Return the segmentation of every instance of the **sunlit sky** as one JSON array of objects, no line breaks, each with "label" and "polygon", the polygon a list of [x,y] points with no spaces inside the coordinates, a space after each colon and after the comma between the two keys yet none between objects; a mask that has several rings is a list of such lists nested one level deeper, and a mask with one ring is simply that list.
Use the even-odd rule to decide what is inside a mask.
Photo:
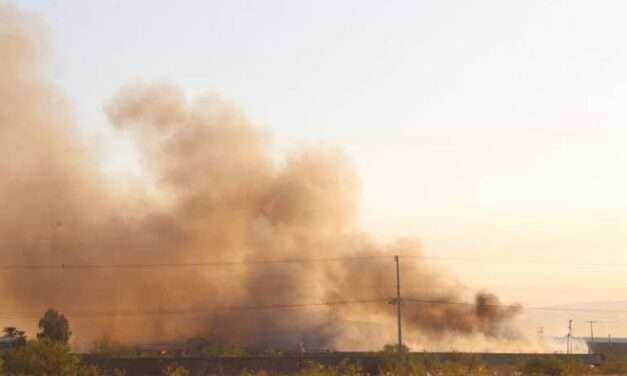
[{"label": "sunlit sky", "polygon": [[[212,90],[241,107],[255,124],[271,129],[279,154],[303,144],[337,144],[351,158],[362,181],[361,227],[383,240],[400,235],[420,237],[427,255],[561,262],[627,264],[627,178],[625,173],[627,129],[627,50],[625,46],[627,1],[474,1],[320,0],[316,1],[236,0],[225,1],[139,0],[83,1],[18,0],[20,7],[37,12],[46,23],[53,61],[47,70],[51,79],[64,89],[86,134],[105,138],[103,169],[135,169],[130,148],[109,130],[102,108],[118,87],[133,81],[166,80],[181,86],[191,98]],[[435,261],[471,287],[496,290],[506,300],[538,305],[623,299],[627,291],[626,266],[587,266]]]}]

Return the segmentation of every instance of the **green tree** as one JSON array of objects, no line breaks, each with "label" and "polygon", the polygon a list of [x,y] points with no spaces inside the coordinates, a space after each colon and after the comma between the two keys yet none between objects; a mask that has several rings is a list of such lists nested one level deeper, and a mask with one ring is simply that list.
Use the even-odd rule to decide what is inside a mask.
[{"label": "green tree", "polygon": [[53,309],[49,309],[39,321],[38,327],[43,330],[37,334],[37,338],[43,339],[46,338],[64,343],[68,343],[70,337],[72,333],[69,328],[69,324],[65,316]]},{"label": "green tree", "polygon": [[79,366],[79,361],[78,357],[71,353],[70,347],[65,343],[48,339],[37,340],[28,341],[25,346],[12,349],[6,354],[4,368],[5,371],[10,374],[21,374],[35,376],[75,376]]}]

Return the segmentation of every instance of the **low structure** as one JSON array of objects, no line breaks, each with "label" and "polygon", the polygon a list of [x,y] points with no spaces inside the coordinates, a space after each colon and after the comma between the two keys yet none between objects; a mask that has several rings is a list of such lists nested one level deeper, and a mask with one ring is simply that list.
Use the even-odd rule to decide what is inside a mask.
[{"label": "low structure", "polygon": [[0,352],[3,352],[8,350],[12,348],[17,344],[15,343],[21,339],[21,337],[18,337],[14,336],[14,337],[13,337],[4,336],[0,337]]},{"label": "low structure", "polygon": [[608,355],[627,356],[627,338],[597,338],[595,337],[593,341],[591,338],[585,338],[587,344],[589,349],[592,354],[596,354],[608,356]]}]

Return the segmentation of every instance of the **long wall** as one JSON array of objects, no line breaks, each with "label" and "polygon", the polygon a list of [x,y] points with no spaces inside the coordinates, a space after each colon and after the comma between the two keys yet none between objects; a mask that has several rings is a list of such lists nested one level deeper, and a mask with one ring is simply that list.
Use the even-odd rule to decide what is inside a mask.
[{"label": "long wall", "polygon": [[[161,375],[162,370],[168,367],[182,366],[191,371],[193,376],[211,374],[235,374],[245,368],[252,371],[263,370],[273,373],[288,373],[297,371],[299,364],[298,356],[217,358],[201,357],[144,358],[103,358],[85,354],[82,359],[83,364],[93,364],[106,371],[110,372],[116,369],[125,370],[127,376],[156,376]],[[355,353],[340,352],[327,354],[308,354],[305,359],[325,365],[338,365],[342,360],[347,359],[361,364],[364,370],[371,374],[377,374],[383,363],[383,358],[377,353]],[[443,362],[453,360],[462,360],[470,356],[477,357],[484,362],[497,365],[514,364],[533,357],[543,356],[539,354],[528,354],[478,353],[474,354],[462,353],[429,353],[436,356]],[[567,355],[563,354],[558,354],[554,356],[578,358],[587,363],[595,363],[595,358],[582,354]]]}]

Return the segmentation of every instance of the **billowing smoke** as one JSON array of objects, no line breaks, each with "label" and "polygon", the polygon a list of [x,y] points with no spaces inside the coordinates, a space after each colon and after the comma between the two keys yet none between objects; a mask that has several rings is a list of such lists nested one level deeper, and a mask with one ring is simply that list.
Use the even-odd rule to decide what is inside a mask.
[{"label": "billowing smoke", "polygon": [[[39,313],[52,306],[67,315],[79,340],[85,341],[105,335],[129,342],[181,339],[194,336],[216,337],[248,345],[287,346],[303,339],[310,347],[363,344],[366,336],[377,346],[394,338],[396,307],[387,303],[395,297],[395,265],[392,257],[369,258],[365,256],[401,254],[404,325],[409,339],[439,337],[445,333],[499,338],[513,336],[509,323],[518,308],[500,306],[498,298],[488,293],[479,293],[474,304],[447,304],[464,300],[467,292],[452,277],[424,263],[417,242],[405,239],[381,245],[356,229],[358,182],[350,163],[340,151],[330,148],[299,149],[278,162],[273,157],[267,131],[252,126],[241,112],[212,95],[190,103],[178,88],[166,84],[125,86],[105,107],[112,126],[135,141],[151,187],[120,196],[116,180],[103,177],[87,143],[81,137],[61,94],[43,78],[39,43],[32,30],[32,20],[7,5],[0,5],[0,240],[1,263],[5,266],[39,266],[43,268],[4,268],[0,273],[1,321],[31,329]],[[337,304],[304,307],[299,305],[326,302]],[[264,260],[292,260],[288,262],[258,263]],[[295,262],[314,259],[318,262]]]}]

